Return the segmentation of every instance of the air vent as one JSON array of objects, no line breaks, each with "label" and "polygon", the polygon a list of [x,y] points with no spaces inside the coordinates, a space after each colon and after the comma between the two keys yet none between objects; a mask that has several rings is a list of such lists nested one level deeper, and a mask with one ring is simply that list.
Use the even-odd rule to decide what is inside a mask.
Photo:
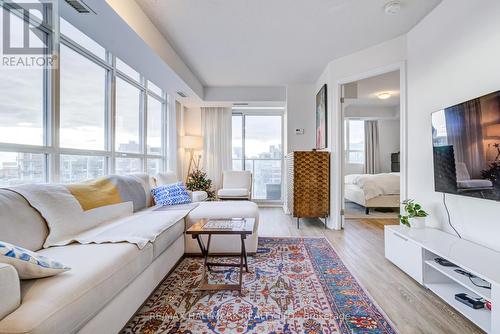
[{"label": "air vent", "polygon": [[181,91],[178,91],[177,94],[182,97],[185,98],[188,96],[187,94]]},{"label": "air vent", "polygon": [[95,14],[95,12],[86,4],[81,0],[66,0],[64,1],[68,4],[78,12],[78,13],[83,14]]},{"label": "air vent", "polygon": [[233,106],[247,106],[250,104],[248,103],[233,103]]}]

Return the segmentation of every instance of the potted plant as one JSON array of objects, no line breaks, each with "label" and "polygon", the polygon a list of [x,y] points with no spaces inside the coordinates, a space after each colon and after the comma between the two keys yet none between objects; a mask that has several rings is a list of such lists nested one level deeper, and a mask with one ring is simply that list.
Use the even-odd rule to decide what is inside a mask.
[{"label": "potted plant", "polygon": [[215,193],[212,189],[212,181],[208,178],[206,173],[198,169],[196,169],[189,174],[186,184],[186,188],[191,191],[203,191],[207,192],[208,198],[210,200],[215,200]]},{"label": "potted plant", "polygon": [[409,199],[402,202],[406,215],[399,215],[400,220],[403,225],[414,228],[425,228],[425,221],[428,213],[423,210],[421,205],[413,200]]}]

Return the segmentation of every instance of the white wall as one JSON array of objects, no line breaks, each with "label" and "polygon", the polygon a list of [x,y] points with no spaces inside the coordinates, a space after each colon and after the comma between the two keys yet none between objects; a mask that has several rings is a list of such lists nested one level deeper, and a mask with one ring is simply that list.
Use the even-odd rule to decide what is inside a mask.
[{"label": "white wall", "polygon": [[[160,58],[174,70],[173,76],[177,76],[186,84],[185,88],[180,88],[190,95],[195,94],[202,99],[204,95],[204,87],[200,81],[179,56],[167,40],[155,26],[143,11],[141,7],[133,0],[105,0],[109,5],[144,41]],[[97,10],[97,3],[103,1],[90,0],[89,6]],[[111,27],[112,25],[108,25],[107,28]]]},{"label": "white wall", "polygon": [[392,71],[397,70],[406,59],[406,37],[405,35],[341,58],[334,60],[329,64],[316,83],[316,91],[326,82],[328,85],[328,91],[329,127],[328,131],[329,143],[329,149],[332,153],[331,162],[331,214],[328,224],[329,227],[339,229],[341,224],[340,217],[340,211],[343,200],[341,195],[342,177],[340,173],[342,161],[340,157],[343,149],[341,146],[342,141],[341,137],[342,133],[341,114],[339,102],[340,97],[339,90],[339,85],[347,83],[368,77]]},{"label": "white wall", "polygon": [[[408,149],[409,153],[408,170],[408,182],[409,196],[421,202],[431,213],[429,220],[432,225],[453,233],[448,227],[441,194],[435,192],[433,184],[432,147],[430,128],[432,112],[451,105],[500,89],[500,1],[496,0],[471,1],[467,0],[445,0],[408,34],[408,125]],[[498,216],[500,209],[500,203],[492,201],[448,195],[448,202],[453,223],[464,238],[490,247],[500,251],[500,220]]]},{"label": "white wall", "polygon": [[399,118],[394,120],[378,120],[379,140],[380,165],[382,173],[386,173],[391,172],[391,153],[396,153],[400,151],[400,122]]},{"label": "white wall", "polygon": [[[295,84],[287,86],[287,96],[286,129],[286,143],[287,153],[290,152],[302,150],[310,150],[315,147],[315,129],[316,125],[315,114],[315,100],[316,92],[314,84]],[[296,128],[304,129],[304,134],[300,135],[295,135],[295,130]]]}]

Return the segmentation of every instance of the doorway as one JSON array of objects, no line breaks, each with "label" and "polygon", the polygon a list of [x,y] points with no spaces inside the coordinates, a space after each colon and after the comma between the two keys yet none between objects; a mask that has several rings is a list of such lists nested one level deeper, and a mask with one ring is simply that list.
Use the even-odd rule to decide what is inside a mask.
[{"label": "doorway", "polygon": [[342,160],[342,205],[343,219],[392,219],[386,222],[394,223],[398,217],[401,198],[401,153],[402,149],[401,96],[400,69],[342,84],[341,110],[343,127],[342,146],[343,151]]}]

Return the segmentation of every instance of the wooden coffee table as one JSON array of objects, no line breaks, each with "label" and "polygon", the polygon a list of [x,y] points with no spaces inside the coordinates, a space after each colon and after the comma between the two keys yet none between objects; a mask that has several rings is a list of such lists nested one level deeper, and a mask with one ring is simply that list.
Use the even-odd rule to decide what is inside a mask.
[{"label": "wooden coffee table", "polygon": [[[248,235],[252,234],[255,222],[255,218],[234,218],[232,219],[202,219],[188,229],[185,233],[192,235],[192,239],[197,239],[204,261],[202,280],[198,288],[200,290],[212,290],[216,291],[225,290],[237,290],[241,293],[242,289],[243,267],[249,273],[247,255],[245,245],[245,240]],[[240,235],[241,245],[240,260],[239,264],[233,263],[209,262],[209,250],[212,235]],[[208,272],[211,267],[239,267],[239,284],[212,284],[208,283]],[[208,235],[207,245],[205,245],[201,235]],[[215,224],[214,220],[221,223]],[[237,255],[228,255],[231,256],[239,256]]]}]

